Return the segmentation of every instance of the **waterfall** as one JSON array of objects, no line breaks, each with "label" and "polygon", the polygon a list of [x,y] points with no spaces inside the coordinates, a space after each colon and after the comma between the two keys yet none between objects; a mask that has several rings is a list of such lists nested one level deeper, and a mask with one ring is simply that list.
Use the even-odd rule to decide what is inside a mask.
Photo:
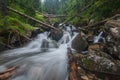
[{"label": "waterfall", "polygon": [[72,35],[71,37],[70,29],[71,28],[64,30],[64,34],[62,38],[57,42],[47,37],[48,36],[48,32],[45,32],[41,34],[38,34],[38,36],[25,46],[24,47],[11,50],[8,50],[1,53],[0,58],[1,61],[3,60],[3,62],[1,62],[0,63],[0,71],[1,71],[13,66],[19,66],[19,68],[16,73],[16,74],[12,76],[9,80],[68,80],[68,60],[67,51],[68,47],[71,47],[71,43],[73,39],[74,39],[77,34],[78,33],[74,33],[73,37]]}]

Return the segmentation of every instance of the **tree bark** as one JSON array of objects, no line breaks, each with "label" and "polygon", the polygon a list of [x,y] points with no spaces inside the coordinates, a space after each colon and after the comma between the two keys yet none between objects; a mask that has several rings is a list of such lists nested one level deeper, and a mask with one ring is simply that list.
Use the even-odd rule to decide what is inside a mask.
[{"label": "tree bark", "polygon": [[7,9],[6,0],[0,0],[0,13],[2,13],[2,15],[7,15]]},{"label": "tree bark", "polygon": [[58,29],[50,25],[40,21],[32,17],[25,14],[14,9],[9,7],[7,7],[10,11],[14,12],[20,15],[32,20],[44,26],[44,27],[48,27],[54,29],[54,30],[58,30],[59,31]]}]

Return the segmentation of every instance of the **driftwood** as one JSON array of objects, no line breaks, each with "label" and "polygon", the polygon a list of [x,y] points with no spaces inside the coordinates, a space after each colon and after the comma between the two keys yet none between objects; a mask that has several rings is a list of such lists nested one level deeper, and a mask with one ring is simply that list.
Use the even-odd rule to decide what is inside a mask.
[{"label": "driftwood", "polygon": [[84,27],[84,29],[86,29],[99,25],[101,25],[110,20],[120,16],[120,14],[118,14],[110,18],[102,20],[102,21],[89,25]]},{"label": "driftwood", "polygon": [[58,29],[52,26],[38,20],[32,17],[25,14],[14,9],[9,7],[7,7],[8,9],[9,10],[18,14],[32,20],[44,26],[44,27],[48,27],[54,29],[54,30],[58,30]]},{"label": "driftwood", "polygon": [[15,74],[18,67],[14,67],[10,68],[5,71],[0,73],[0,80],[5,80],[9,78],[14,74]]}]

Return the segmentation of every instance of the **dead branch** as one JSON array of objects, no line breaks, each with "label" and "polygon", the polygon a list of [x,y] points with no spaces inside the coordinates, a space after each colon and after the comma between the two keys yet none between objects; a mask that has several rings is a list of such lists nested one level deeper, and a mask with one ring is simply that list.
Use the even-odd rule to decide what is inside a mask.
[{"label": "dead branch", "polygon": [[10,32],[8,38],[8,46],[10,43],[10,39],[12,32]]},{"label": "dead branch", "polygon": [[15,30],[14,32],[15,32],[26,39],[26,40],[30,41],[30,38],[22,34]]},{"label": "dead branch", "polygon": [[120,16],[120,14],[118,14],[110,18],[108,18],[99,22],[89,25],[84,27],[84,29],[86,29],[99,25],[101,25],[110,20]]}]

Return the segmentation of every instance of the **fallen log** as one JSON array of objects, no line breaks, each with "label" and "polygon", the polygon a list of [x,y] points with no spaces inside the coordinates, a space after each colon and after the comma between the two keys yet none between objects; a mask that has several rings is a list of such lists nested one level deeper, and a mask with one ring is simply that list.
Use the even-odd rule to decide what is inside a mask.
[{"label": "fallen log", "polygon": [[5,80],[9,78],[14,74],[15,74],[18,67],[12,67],[10,68],[5,71],[0,73],[0,80]]},{"label": "fallen log", "polygon": [[48,27],[54,29],[54,30],[58,30],[58,29],[50,25],[40,21],[32,17],[25,14],[14,9],[9,7],[7,7],[7,9],[20,15],[32,20],[44,26],[44,27]]},{"label": "fallen log", "polygon": [[96,23],[83,27],[85,29],[86,29],[99,25],[101,25],[110,20],[120,16],[120,14],[116,14],[116,15],[110,18],[108,18]]}]

